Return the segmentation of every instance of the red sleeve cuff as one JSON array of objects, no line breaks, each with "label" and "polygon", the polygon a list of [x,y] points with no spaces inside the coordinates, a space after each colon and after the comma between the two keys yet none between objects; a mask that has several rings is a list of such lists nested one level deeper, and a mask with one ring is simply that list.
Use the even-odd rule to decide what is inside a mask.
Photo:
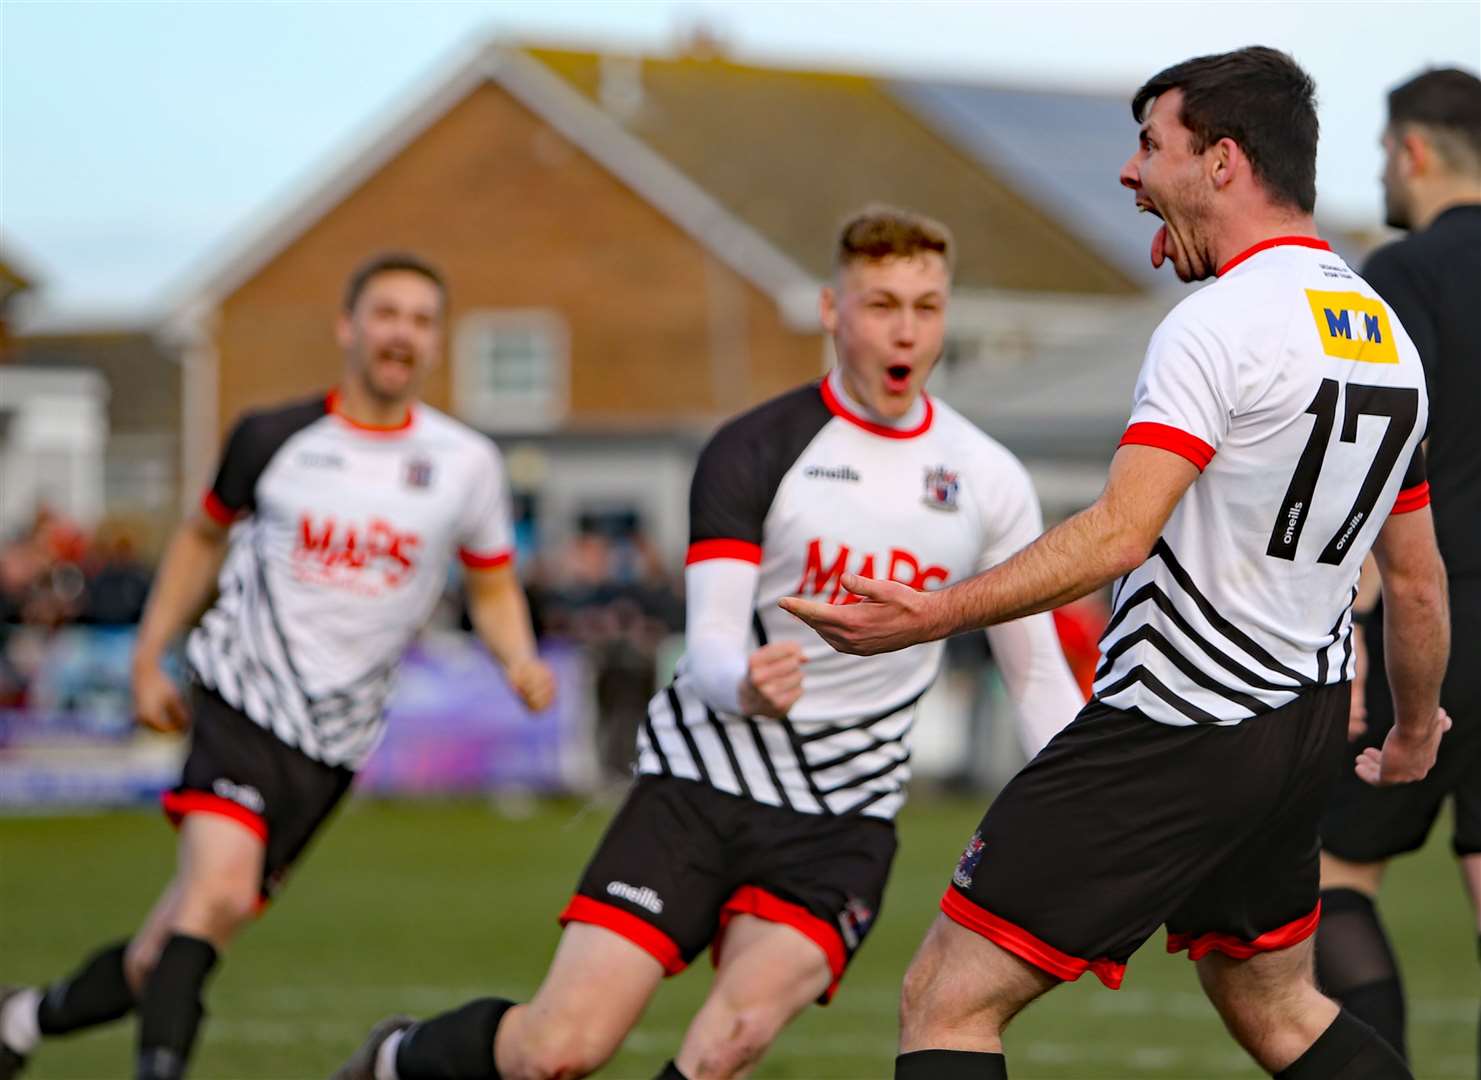
[{"label": "red sleeve cuff", "polygon": [[1214,448],[1199,438],[1180,429],[1164,424],[1149,422],[1140,422],[1129,425],[1118,445],[1146,445],[1176,453],[1192,463],[1202,472],[1216,454]]},{"label": "red sleeve cuff", "polygon": [[1417,485],[1400,491],[1391,513],[1396,514],[1402,514],[1416,511],[1430,505],[1430,486],[1427,480]]},{"label": "red sleeve cuff", "polygon": [[208,490],[202,500],[202,508],[208,516],[222,526],[229,526],[234,522],[237,516],[237,512],[228,507],[216,494],[213,490]]},{"label": "red sleeve cuff", "polygon": [[709,539],[692,542],[688,549],[685,562],[686,566],[699,562],[715,559],[733,559],[759,565],[762,555],[761,545],[734,539]]},{"label": "red sleeve cuff", "polygon": [[463,565],[471,569],[493,569],[511,563],[513,558],[513,552],[509,550],[498,551],[486,554],[474,552],[466,548],[460,548],[458,554]]}]

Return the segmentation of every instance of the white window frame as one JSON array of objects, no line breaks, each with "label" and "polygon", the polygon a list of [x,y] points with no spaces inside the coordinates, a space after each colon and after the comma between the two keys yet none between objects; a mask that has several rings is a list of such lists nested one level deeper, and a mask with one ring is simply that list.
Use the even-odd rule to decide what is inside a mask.
[{"label": "white window frame", "polygon": [[[462,418],[480,428],[529,432],[555,429],[566,417],[569,404],[569,332],[565,319],[554,309],[484,309],[467,312],[459,321],[454,341],[453,388],[455,409]],[[543,336],[549,346],[549,380],[547,390],[530,394],[495,394],[489,390],[487,374],[481,370],[489,338],[515,330]]]}]

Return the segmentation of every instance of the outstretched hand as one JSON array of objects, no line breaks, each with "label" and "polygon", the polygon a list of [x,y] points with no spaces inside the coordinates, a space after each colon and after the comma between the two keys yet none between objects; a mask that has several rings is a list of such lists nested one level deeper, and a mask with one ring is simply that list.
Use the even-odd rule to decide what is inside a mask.
[{"label": "outstretched hand", "polygon": [[846,573],[842,578],[842,588],[860,600],[844,604],[830,604],[793,596],[780,599],[779,606],[809,625],[836,651],[857,655],[870,655],[895,651],[947,635],[939,623],[934,595],[894,581],[864,578]]}]

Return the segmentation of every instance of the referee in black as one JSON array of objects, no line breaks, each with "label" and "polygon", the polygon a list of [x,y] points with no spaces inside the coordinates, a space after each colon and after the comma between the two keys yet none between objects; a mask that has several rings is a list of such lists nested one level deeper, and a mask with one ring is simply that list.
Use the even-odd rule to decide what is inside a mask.
[{"label": "referee in black", "polygon": [[[1367,786],[1346,772],[1323,824],[1322,913],[1316,948],[1319,985],[1376,1029],[1406,1058],[1404,999],[1397,964],[1376,908],[1379,886],[1390,858],[1421,848],[1446,798],[1454,799],[1453,849],[1461,864],[1481,943],[1481,662],[1481,459],[1481,333],[1476,322],[1481,306],[1481,80],[1465,70],[1429,70],[1390,91],[1383,142],[1386,158],[1383,180],[1387,224],[1410,235],[1375,252],[1361,274],[1393,308],[1421,354],[1431,403],[1427,465],[1438,545],[1448,569],[1452,654],[1440,700],[1454,721],[1428,777],[1416,783],[1383,788]],[[1380,745],[1393,721],[1393,704],[1385,671],[1381,604],[1368,617],[1365,635],[1369,659],[1365,692],[1367,726],[1352,749]]]}]

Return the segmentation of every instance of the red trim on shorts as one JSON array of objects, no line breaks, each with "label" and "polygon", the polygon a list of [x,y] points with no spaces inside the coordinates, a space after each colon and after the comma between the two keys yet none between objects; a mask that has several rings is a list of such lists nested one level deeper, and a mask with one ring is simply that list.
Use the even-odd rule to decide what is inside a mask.
[{"label": "red trim on shorts", "polygon": [[161,804],[166,817],[178,827],[185,816],[194,813],[208,813],[232,819],[249,829],[266,845],[268,838],[268,825],[263,817],[237,803],[210,793],[198,791],[165,791],[161,797]]},{"label": "red trim on shorts", "polygon": [[339,394],[337,388],[327,392],[325,406],[327,412],[355,430],[364,434],[381,436],[401,434],[411,428],[414,421],[415,411],[413,407],[408,406],[405,417],[394,425],[379,425],[367,424],[353,419],[343,413],[339,407]]},{"label": "red trim on shorts", "polygon": [[1231,935],[1213,932],[1195,935],[1186,933],[1176,934],[1169,932],[1167,940],[1167,951],[1172,954],[1187,949],[1190,960],[1197,961],[1215,950],[1234,959],[1244,960],[1264,952],[1279,951],[1295,945],[1311,936],[1317,929],[1320,917],[1321,905],[1319,900],[1317,906],[1307,915],[1261,935],[1252,941],[1247,941]]},{"label": "red trim on shorts", "polygon": [[472,569],[493,569],[512,562],[513,552],[509,550],[498,551],[487,554],[476,553],[466,548],[460,548],[458,554],[463,565]]},{"label": "red trim on shorts", "polygon": [[223,526],[229,526],[236,520],[237,512],[228,507],[216,494],[213,490],[208,490],[204,495],[202,501],[202,509],[211,519]]},{"label": "red trim on shorts", "polygon": [[603,902],[578,894],[572,898],[558,920],[563,927],[572,922],[584,923],[602,927],[624,938],[653,956],[663,967],[667,975],[675,975],[683,971],[687,966],[676,943],[663,931],[632,913]]},{"label": "red trim on shorts", "polygon": [[688,546],[685,562],[686,566],[703,561],[715,559],[733,559],[759,565],[762,559],[762,549],[760,545],[736,539],[710,539],[693,542]]},{"label": "red trim on shorts", "polygon": [[1259,252],[1278,246],[1298,246],[1330,251],[1330,244],[1316,237],[1304,236],[1280,236],[1261,241],[1230,259],[1216,271],[1216,276],[1222,276],[1238,265]]},{"label": "red trim on shorts", "polygon": [[989,912],[949,886],[939,906],[946,916],[1048,974],[1065,981],[1074,981],[1089,970],[1109,989],[1119,989],[1124,978],[1126,965],[1107,958],[1086,961],[1062,952],[1020,927]]},{"label": "red trim on shorts", "polygon": [[912,429],[893,428],[876,423],[849,410],[832,389],[829,380],[825,378],[820,384],[821,394],[826,406],[832,414],[873,434],[892,439],[907,439],[916,437],[927,431],[933,422],[934,406],[929,396],[923,390],[921,396],[925,404],[924,416],[920,424]]},{"label": "red trim on shorts", "polygon": [[1428,481],[1424,481],[1410,488],[1401,490],[1392,509],[1390,514],[1403,514],[1413,512],[1430,505],[1430,485]]},{"label": "red trim on shorts", "polygon": [[1155,447],[1175,453],[1191,462],[1202,472],[1216,454],[1214,448],[1198,437],[1173,426],[1151,422],[1140,422],[1129,425],[1117,446],[1132,445],[1142,445]]},{"label": "red trim on shorts", "polygon": [[843,976],[848,960],[848,953],[840,931],[833,925],[799,905],[782,899],[757,886],[746,885],[737,889],[720,909],[719,930],[713,948],[715,963],[719,962],[721,941],[726,927],[736,914],[746,914],[770,922],[792,927],[808,938],[823,951],[833,978],[822,999],[826,1002],[833,997]]}]

